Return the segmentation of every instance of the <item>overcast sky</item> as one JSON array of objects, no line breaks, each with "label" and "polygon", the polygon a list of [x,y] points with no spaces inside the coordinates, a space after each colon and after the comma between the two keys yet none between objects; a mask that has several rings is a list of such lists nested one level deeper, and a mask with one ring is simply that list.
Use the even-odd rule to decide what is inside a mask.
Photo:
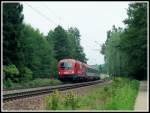
[{"label": "overcast sky", "polygon": [[87,58],[89,59],[87,63],[91,65],[96,64],[103,64],[104,62],[104,56],[100,54],[100,52],[96,49],[100,49],[100,46],[94,41],[96,41],[100,44],[104,43],[106,39],[106,32],[111,29],[114,24],[117,27],[125,27],[122,21],[126,18],[127,18],[127,15],[126,10],[128,7],[129,2],[21,2],[23,5],[24,22],[30,24],[31,24],[32,27],[37,28],[45,35],[50,31],[48,30],[53,30],[58,24],[60,25],[66,30],[70,27],[76,27],[79,29],[81,36],[81,45],[84,49]]}]

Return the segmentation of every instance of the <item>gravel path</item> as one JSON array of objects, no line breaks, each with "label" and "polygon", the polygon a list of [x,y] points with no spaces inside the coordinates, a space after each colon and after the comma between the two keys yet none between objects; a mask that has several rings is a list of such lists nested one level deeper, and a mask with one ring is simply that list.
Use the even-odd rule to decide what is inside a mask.
[{"label": "gravel path", "polygon": [[136,100],[134,110],[137,111],[148,111],[148,100],[149,98],[147,92],[147,81],[141,81],[140,84],[139,92],[137,97]]}]

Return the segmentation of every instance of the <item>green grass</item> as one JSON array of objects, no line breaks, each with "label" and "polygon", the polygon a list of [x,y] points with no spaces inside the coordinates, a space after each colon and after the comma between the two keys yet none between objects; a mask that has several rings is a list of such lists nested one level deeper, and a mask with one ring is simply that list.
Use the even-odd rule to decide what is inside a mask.
[{"label": "green grass", "polygon": [[12,83],[11,81],[9,87],[6,87],[4,84],[4,89],[17,89],[28,88],[39,87],[42,86],[40,87],[44,86],[48,86],[53,85],[51,86],[63,84],[60,80],[54,79],[50,80],[52,79],[34,79],[34,80],[26,82],[16,83]]},{"label": "green grass", "polygon": [[[63,96],[61,93],[57,92],[57,97],[51,95],[45,98],[46,109],[53,109],[53,107],[51,107],[56,105],[53,105],[53,98],[57,98],[57,99],[54,103],[57,103],[57,107],[54,108],[58,110],[64,109],[62,110],[71,110],[75,109],[80,110],[133,110],[136,97],[138,92],[139,82],[140,81],[134,80],[130,80],[126,78],[116,78],[112,83],[102,87],[102,86],[96,88],[90,91],[90,92],[83,96],[79,96],[76,94],[70,93],[69,92],[67,96]],[[66,100],[67,102],[69,97],[69,104],[66,104]]]}]

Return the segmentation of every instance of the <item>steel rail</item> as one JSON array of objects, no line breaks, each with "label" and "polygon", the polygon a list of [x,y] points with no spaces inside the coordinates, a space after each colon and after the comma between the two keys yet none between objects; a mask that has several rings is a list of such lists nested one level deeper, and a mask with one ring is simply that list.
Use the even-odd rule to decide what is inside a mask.
[{"label": "steel rail", "polygon": [[54,91],[55,90],[63,91],[64,90],[76,88],[87,86],[96,84],[105,82],[105,80],[98,80],[94,81],[80,83],[70,84],[65,85],[51,86],[46,88],[42,88],[38,89],[39,88],[32,90],[32,88],[28,90],[24,91],[16,92],[11,93],[3,94],[3,101],[7,101],[16,99],[28,97],[40,95],[50,93]]}]

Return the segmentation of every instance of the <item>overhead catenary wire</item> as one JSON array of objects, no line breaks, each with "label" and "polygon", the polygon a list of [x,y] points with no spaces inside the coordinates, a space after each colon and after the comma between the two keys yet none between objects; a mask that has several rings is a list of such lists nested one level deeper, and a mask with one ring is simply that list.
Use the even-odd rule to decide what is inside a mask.
[{"label": "overhead catenary wire", "polygon": [[[65,22],[64,19],[60,16],[59,16],[54,12],[55,11],[51,9],[48,5],[44,3],[45,8],[47,8],[57,19],[58,17],[58,19],[60,23],[59,24],[63,23],[68,25],[69,26],[67,22],[66,24],[66,20]],[[63,22],[61,22],[62,20]]]},{"label": "overhead catenary wire", "polygon": [[52,21],[50,22],[57,26],[58,24],[48,17],[46,16],[38,10],[27,3],[24,3],[38,14],[44,18],[49,22]]},{"label": "overhead catenary wire", "polygon": [[[45,8],[48,10],[48,12],[50,14],[52,13],[55,16],[55,18],[58,18],[59,22],[60,22],[59,25],[61,22],[60,22],[60,19],[61,19],[60,16],[57,16],[52,9],[50,9],[44,2],[43,6],[45,6]],[[49,11],[51,11],[49,12]],[[50,12],[52,12],[50,13]]]},{"label": "overhead catenary wire", "polygon": [[[57,22],[55,22],[51,19],[46,16],[35,8],[34,8],[30,5],[28,3],[24,3],[27,5],[39,14],[41,16],[46,18],[44,19],[48,19],[46,20],[50,21],[56,25],[59,25],[55,23]],[[46,8],[52,12],[54,16],[55,15],[57,18],[61,18],[60,17],[55,14],[53,10],[49,8],[46,4],[44,4]],[[61,19],[61,20],[62,20],[63,19]],[[87,41],[87,40],[86,39],[86,41]]]},{"label": "overhead catenary wire", "polygon": [[[48,22],[50,21],[57,26],[58,24],[56,24],[56,22],[54,22],[53,20],[46,16],[38,10],[27,3],[25,3],[27,6],[34,10],[36,13],[38,13],[39,15],[46,19]],[[44,4],[47,9],[53,13],[53,15],[55,15],[55,17],[57,17],[58,19],[60,19],[60,17],[56,15],[53,10],[48,7],[46,4]],[[88,44],[88,42],[86,43],[86,47],[90,48],[91,49],[91,47],[93,48],[91,45]],[[62,20],[62,19],[61,19]],[[87,41],[87,40],[86,40]],[[88,44],[88,45],[87,45]],[[94,50],[94,49],[93,50]]]}]

